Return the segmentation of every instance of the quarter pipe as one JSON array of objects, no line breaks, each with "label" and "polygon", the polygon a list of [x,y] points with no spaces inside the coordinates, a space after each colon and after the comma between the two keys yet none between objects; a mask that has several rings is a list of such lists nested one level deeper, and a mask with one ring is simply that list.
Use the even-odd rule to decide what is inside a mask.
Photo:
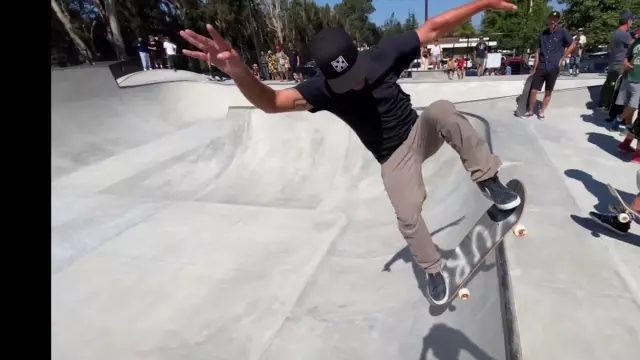
[{"label": "quarter pipe", "polygon": [[[224,87],[213,83],[171,82],[120,89],[107,68],[52,70],[52,359],[311,359],[506,359],[509,350],[505,344],[504,306],[495,258],[488,262],[469,285],[474,299],[445,308],[431,307],[420,291],[421,283],[401,236],[380,179],[380,166],[344,123],[330,114],[297,113],[270,115],[248,107],[230,107],[224,101]],[[442,251],[452,250],[488,205],[462,167],[454,151],[445,146],[422,166],[428,196],[422,214]],[[486,124],[470,116],[473,125],[482,134],[490,133]]]}]

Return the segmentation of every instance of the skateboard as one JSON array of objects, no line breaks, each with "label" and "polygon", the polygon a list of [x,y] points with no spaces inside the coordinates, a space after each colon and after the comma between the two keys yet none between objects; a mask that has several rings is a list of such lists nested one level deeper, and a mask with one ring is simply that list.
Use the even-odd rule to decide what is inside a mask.
[{"label": "skateboard", "polygon": [[520,222],[526,202],[526,193],[524,184],[519,179],[514,179],[505,184],[508,188],[514,191],[519,195],[521,202],[516,208],[504,211],[493,205],[486,212],[476,223],[462,240],[446,261],[442,269],[449,291],[448,297],[443,305],[449,304],[456,298],[463,300],[469,300],[471,296],[470,292],[465,286],[494,248],[499,245],[507,234],[512,231],[516,237],[523,237],[527,234],[527,230]]},{"label": "skateboard", "polygon": [[[616,105],[616,101],[619,94],[620,89],[623,79],[624,75],[620,75],[616,80],[613,91],[612,95],[608,108],[610,110],[615,106],[622,108],[622,106]],[[616,111],[616,115],[622,112],[620,111]]]},{"label": "skateboard", "polygon": [[640,222],[640,214],[632,209],[620,196],[615,188],[609,184],[607,184],[608,189],[611,194],[616,198],[619,204],[617,205],[609,205],[609,210],[617,214],[618,221],[623,223],[627,223],[635,219],[636,222]]},{"label": "skateboard", "polygon": [[527,111],[529,107],[529,98],[531,93],[531,89],[533,78],[533,74],[526,79],[522,92],[522,94],[518,97],[517,102],[516,116],[520,117],[524,115]]}]

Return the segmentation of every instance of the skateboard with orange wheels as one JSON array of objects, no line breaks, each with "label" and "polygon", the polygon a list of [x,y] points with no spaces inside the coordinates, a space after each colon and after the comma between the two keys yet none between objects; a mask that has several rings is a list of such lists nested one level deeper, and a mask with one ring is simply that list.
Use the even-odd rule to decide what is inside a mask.
[{"label": "skateboard with orange wheels", "polygon": [[609,184],[607,184],[608,189],[611,194],[615,197],[619,204],[615,205],[613,204],[609,205],[609,210],[617,214],[618,221],[622,223],[627,223],[633,220],[640,223],[640,214],[631,208],[621,197],[615,188]]},{"label": "skateboard with orange wheels", "polygon": [[527,233],[527,229],[520,223],[526,203],[526,193],[524,184],[519,179],[513,179],[506,184],[507,187],[517,193],[521,200],[520,204],[514,209],[503,211],[492,205],[470,230],[453,252],[451,257],[446,260],[442,270],[449,292],[444,305],[451,303],[456,298],[467,300],[471,298],[471,292],[465,287],[471,278],[475,274],[487,257],[502,241],[510,231],[517,237],[524,237]]}]

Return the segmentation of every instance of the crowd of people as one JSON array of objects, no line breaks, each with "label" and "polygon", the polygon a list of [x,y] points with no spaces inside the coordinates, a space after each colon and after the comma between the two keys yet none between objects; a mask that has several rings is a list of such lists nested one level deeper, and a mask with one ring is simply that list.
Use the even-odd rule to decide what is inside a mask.
[{"label": "crowd of people", "polygon": [[149,71],[155,69],[170,69],[177,70],[176,56],[177,52],[177,46],[166,37],[160,37],[157,35],[148,35],[147,39],[143,37],[138,37],[134,45],[140,57],[142,67],[144,71]]},{"label": "crowd of people", "polygon": [[279,45],[275,45],[275,54],[272,50],[268,50],[266,55],[264,51],[260,51],[259,63],[252,64],[252,73],[259,79],[264,81],[268,80],[291,81],[298,83],[303,81],[303,75],[300,71],[301,61],[300,51],[290,42],[286,51]]}]

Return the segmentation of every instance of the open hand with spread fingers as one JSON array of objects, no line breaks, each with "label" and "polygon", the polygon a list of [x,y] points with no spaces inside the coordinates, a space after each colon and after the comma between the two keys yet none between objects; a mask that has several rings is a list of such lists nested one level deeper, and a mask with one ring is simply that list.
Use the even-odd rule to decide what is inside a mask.
[{"label": "open hand with spread fingers", "polygon": [[240,54],[233,49],[231,47],[210,24],[206,24],[206,28],[211,38],[200,35],[189,29],[180,32],[181,36],[200,51],[184,50],[182,51],[187,56],[209,62],[224,72],[233,77],[233,74],[243,70],[245,65]]}]

